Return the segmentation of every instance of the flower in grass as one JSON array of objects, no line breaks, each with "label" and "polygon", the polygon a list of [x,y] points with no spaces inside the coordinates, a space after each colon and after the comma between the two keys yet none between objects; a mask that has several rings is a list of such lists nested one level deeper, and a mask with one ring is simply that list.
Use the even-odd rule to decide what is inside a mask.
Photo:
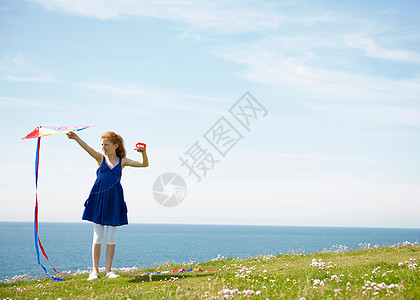
[{"label": "flower in grass", "polygon": [[210,261],[216,261],[221,260],[225,259],[223,258],[225,257],[220,254],[218,254],[218,256]]},{"label": "flower in grass", "polygon": [[221,292],[225,294],[234,294],[238,292],[240,290],[236,289],[233,289],[223,288]]},{"label": "flower in grass", "polygon": [[369,243],[360,243],[359,246],[361,246],[362,249],[371,249],[371,244]]},{"label": "flower in grass", "polygon": [[218,293],[221,294],[225,294],[224,297],[225,298],[230,298],[234,297],[235,293],[237,295],[252,295],[254,294],[259,295],[262,293],[259,290],[255,291],[251,289],[240,291],[240,290],[236,288],[234,289],[230,289],[225,287]]},{"label": "flower in grass", "polygon": [[402,246],[414,246],[418,245],[418,242],[412,243],[408,241],[406,241],[402,243]]},{"label": "flower in grass", "polygon": [[410,258],[411,259],[404,261],[406,262],[399,262],[398,266],[401,267],[402,267],[406,264],[407,264],[409,269],[412,270],[416,270],[418,269],[418,265],[415,262],[416,259]]},{"label": "flower in grass", "polygon": [[328,265],[320,259],[317,261],[314,257],[310,266],[317,267],[322,270],[324,269],[328,269],[327,270],[334,267],[331,262],[328,262]]},{"label": "flower in grass", "polygon": [[350,249],[347,246],[343,245],[339,244],[341,245],[335,244],[337,245],[333,245],[329,250],[325,249],[324,250],[323,252],[330,253],[343,253],[348,251]]},{"label": "flower in grass", "polygon": [[340,281],[340,278],[336,275],[331,275],[331,280],[330,278],[331,281],[335,280],[336,281]]},{"label": "flower in grass", "polygon": [[377,287],[381,289],[386,289],[388,286],[383,282],[377,285]]},{"label": "flower in grass", "polygon": [[245,290],[241,292],[243,293],[241,294],[247,295],[251,295],[255,293],[254,290]]},{"label": "flower in grass", "polygon": [[263,260],[267,260],[271,259],[275,257],[274,255],[262,255],[261,258],[262,256]]}]

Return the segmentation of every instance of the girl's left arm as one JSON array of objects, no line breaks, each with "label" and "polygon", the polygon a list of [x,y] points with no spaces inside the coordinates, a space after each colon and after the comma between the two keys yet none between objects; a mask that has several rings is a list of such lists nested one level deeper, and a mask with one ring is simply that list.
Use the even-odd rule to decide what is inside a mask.
[{"label": "girl's left arm", "polygon": [[130,166],[133,167],[147,167],[149,166],[148,157],[146,152],[146,148],[144,148],[142,152],[142,162],[129,159],[125,157],[122,162],[122,167]]}]

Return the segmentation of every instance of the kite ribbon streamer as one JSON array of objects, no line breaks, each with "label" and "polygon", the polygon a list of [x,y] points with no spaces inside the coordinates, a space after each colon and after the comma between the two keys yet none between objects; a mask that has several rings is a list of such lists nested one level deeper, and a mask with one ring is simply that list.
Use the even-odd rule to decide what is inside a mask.
[{"label": "kite ribbon streamer", "polygon": [[141,276],[150,275],[148,276],[155,275],[171,273],[186,273],[195,271],[199,271],[203,273],[213,273],[217,271],[205,270],[204,271],[200,268],[192,268],[190,269],[182,269],[166,271],[161,271],[150,273],[145,273],[138,275],[130,275],[133,276]]},{"label": "kite ribbon streamer", "polygon": [[64,133],[72,131],[79,131],[93,126],[69,126],[47,127],[39,126],[30,133],[21,139],[29,139],[36,138],[38,139],[37,146],[35,162],[35,176],[36,194],[34,223],[35,243],[38,264],[43,268],[45,272],[49,277],[55,281],[65,281],[65,279],[58,278],[53,276],[49,275],[45,267],[40,263],[39,249],[40,247],[43,254],[53,269],[56,273],[61,275],[51,264],[47,255],[41,243],[38,233],[38,200],[37,196],[38,178],[40,146],[41,137],[47,136],[60,133]]},{"label": "kite ribbon streamer", "polygon": [[[38,235],[38,202],[37,193],[38,181],[39,161],[40,145],[41,137],[38,137],[36,154],[35,163],[35,183],[36,189],[35,206],[34,223],[35,245],[37,255],[37,259],[38,263],[43,269],[47,276],[49,276],[52,280],[57,281],[67,281],[64,279],[62,279],[48,274],[47,270],[46,269],[42,264],[40,261],[39,248],[41,248],[42,253],[50,264],[53,269],[56,273],[61,275],[51,264],[43,246],[42,247],[41,241]],[[38,249],[38,245],[39,243],[39,247]]]}]

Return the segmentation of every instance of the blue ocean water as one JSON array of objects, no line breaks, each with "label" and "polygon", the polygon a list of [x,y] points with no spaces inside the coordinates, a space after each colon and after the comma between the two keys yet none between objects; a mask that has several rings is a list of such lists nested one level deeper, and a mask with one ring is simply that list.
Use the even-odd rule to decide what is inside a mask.
[{"label": "blue ocean water", "polygon": [[[118,229],[116,252],[113,267],[152,266],[156,263],[171,262],[207,261],[215,258],[220,254],[225,257],[239,257],[244,258],[266,254],[286,253],[292,250],[308,253],[329,249],[334,245],[344,245],[352,249],[360,249],[359,243],[379,244],[381,246],[387,246],[406,241],[420,241],[420,229],[351,228],[325,227],[246,226],[220,225],[181,225],[159,224],[129,224]],[[92,223],[39,223],[39,236],[53,266],[60,271],[87,270],[91,265]],[[36,259],[33,223],[0,222],[0,279],[28,273],[33,276],[44,274]],[[52,272],[47,261],[43,258],[42,263]],[[100,268],[104,266],[104,255],[101,256]]]}]

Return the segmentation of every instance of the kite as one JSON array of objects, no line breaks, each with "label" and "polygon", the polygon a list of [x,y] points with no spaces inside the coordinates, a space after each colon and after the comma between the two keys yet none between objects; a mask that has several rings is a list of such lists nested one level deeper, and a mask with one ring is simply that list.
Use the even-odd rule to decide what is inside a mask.
[{"label": "kite", "polygon": [[35,188],[36,186],[35,195],[35,202],[34,225],[35,245],[37,257],[38,264],[42,267],[47,276],[48,276],[55,281],[65,281],[65,279],[59,278],[48,274],[47,270],[40,261],[39,248],[40,248],[43,254],[53,269],[56,273],[62,275],[54,267],[50,262],[45,250],[41,243],[38,232],[38,195],[37,197],[39,163],[40,145],[41,137],[62,133],[67,133],[71,131],[79,131],[93,126],[70,126],[48,127],[40,126],[21,139],[27,139],[36,138],[38,139],[37,144],[35,160]]}]

